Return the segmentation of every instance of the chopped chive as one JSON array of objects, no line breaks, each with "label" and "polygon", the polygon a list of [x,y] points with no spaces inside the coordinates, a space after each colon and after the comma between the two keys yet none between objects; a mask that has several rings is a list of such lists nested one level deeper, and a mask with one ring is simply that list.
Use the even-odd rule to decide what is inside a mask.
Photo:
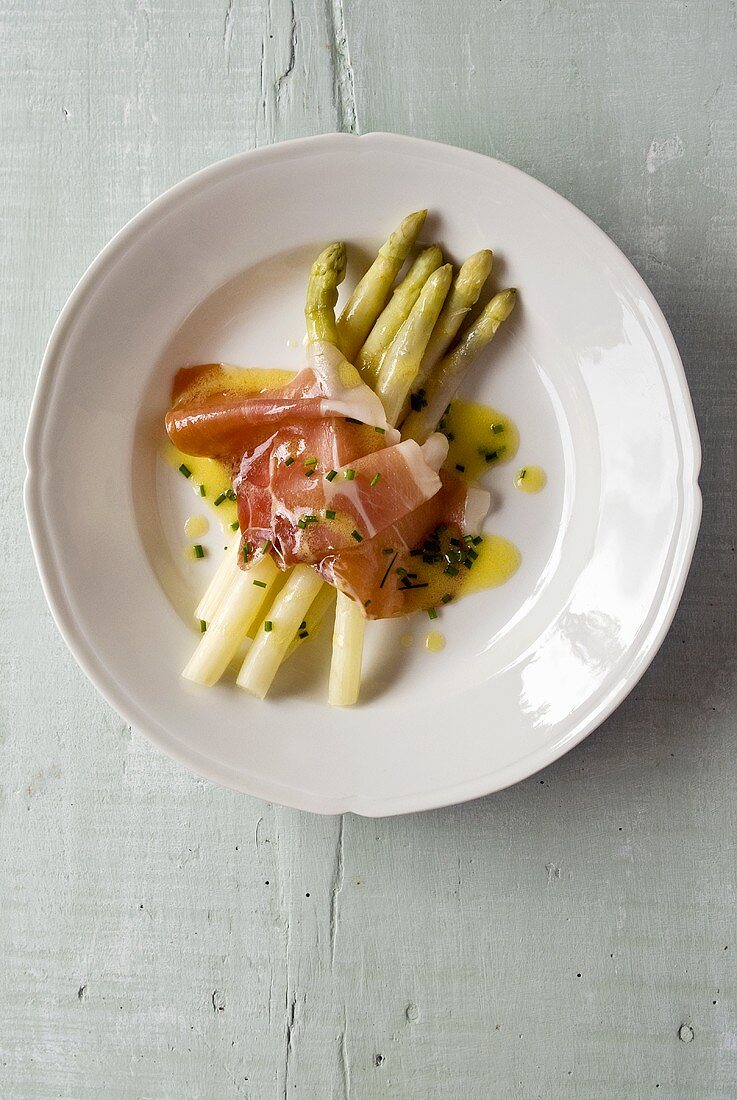
[{"label": "chopped chive", "polygon": [[390,547],[384,547],[382,551],[383,555],[388,555],[394,553],[394,548]]},{"label": "chopped chive", "polygon": [[396,574],[401,577],[406,576],[407,572],[405,568],[401,567],[396,568]]},{"label": "chopped chive", "polygon": [[178,468],[180,473],[182,473],[185,478],[189,478],[192,476],[192,472],[183,462]]},{"label": "chopped chive", "polygon": [[232,502],[237,502],[237,497],[236,492],[231,488],[227,490],[226,495],[227,499]]},{"label": "chopped chive", "polygon": [[407,578],[403,578],[404,582],[402,591],[406,591],[425,588],[429,587],[429,582],[423,582],[414,584],[408,581]]},{"label": "chopped chive", "polygon": [[254,579],[252,583],[253,583],[253,585],[263,589],[267,589],[267,583],[259,580]]},{"label": "chopped chive", "polygon": [[199,625],[200,633],[205,633],[207,629],[207,623],[205,620],[201,619],[199,621]]},{"label": "chopped chive", "polygon": [[473,548],[468,548],[467,553],[468,557],[473,561],[477,560],[479,556],[477,552]]},{"label": "chopped chive", "polygon": [[371,602],[372,602],[371,599],[366,599],[368,600],[364,601],[364,607],[366,607],[370,606]]},{"label": "chopped chive", "polygon": [[206,489],[204,484],[200,484],[198,490],[200,496],[205,497],[206,495]]},{"label": "chopped chive", "polygon": [[263,554],[266,554],[269,550],[271,546],[271,540],[267,539],[261,544],[260,549]]},{"label": "chopped chive", "polygon": [[474,546],[478,546],[483,541],[481,536],[477,536],[472,539],[472,541]]},{"label": "chopped chive", "polygon": [[449,442],[453,442],[455,440],[455,436],[453,432],[449,431],[445,434]]},{"label": "chopped chive", "polygon": [[434,607],[428,609],[427,613],[429,618],[433,620],[437,619],[438,615],[437,611]]},{"label": "chopped chive", "polygon": [[297,525],[300,529],[304,530],[307,526],[305,521],[304,518],[300,518],[297,523]]},{"label": "chopped chive", "polygon": [[295,461],[295,460],[294,456],[289,455],[285,460],[284,465],[288,467],[292,465]]},{"label": "chopped chive", "polygon": [[205,550],[201,544],[195,544],[192,549],[195,559],[200,559],[204,558],[205,554]]},{"label": "chopped chive", "polygon": [[519,473],[518,478],[518,480],[522,480],[525,478],[526,474],[527,473],[526,468],[522,468]]},{"label": "chopped chive", "polygon": [[383,435],[385,434],[385,429],[380,427],[375,427],[374,429],[376,433]]},{"label": "chopped chive", "polygon": [[298,633],[298,637],[301,639],[307,638],[309,636],[309,632],[306,630],[300,630]]},{"label": "chopped chive", "polygon": [[398,556],[398,552],[394,552],[394,556],[387,567],[379,586],[381,588],[383,588],[389,574]]},{"label": "chopped chive", "polygon": [[308,468],[317,466],[318,460],[315,456],[306,460],[305,461],[305,467]]},{"label": "chopped chive", "polygon": [[463,542],[467,545],[472,544],[473,542],[473,536],[469,535],[465,535],[467,536],[463,536]]},{"label": "chopped chive", "polygon": [[444,571],[445,574],[451,576],[457,576],[458,570],[453,564],[448,564]]},{"label": "chopped chive", "polygon": [[459,540],[455,538],[451,538],[449,543],[453,546],[458,547],[462,546]]},{"label": "chopped chive", "polygon": [[249,556],[253,548],[250,542],[247,540],[243,547],[243,556],[244,562],[248,563]]},{"label": "chopped chive", "polygon": [[306,523],[318,523],[318,517],[312,514],[308,514],[303,517]]},{"label": "chopped chive", "polygon": [[446,604],[452,601],[453,597],[451,593],[445,593],[441,598],[442,603]]},{"label": "chopped chive", "polygon": [[351,536],[358,542],[363,541],[363,536],[355,529],[351,532]]},{"label": "chopped chive", "polygon": [[302,620],[298,629],[302,630],[306,629],[306,620]]},{"label": "chopped chive", "polygon": [[226,492],[221,492],[213,502],[215,507],[219,507],[227,498]]},{"label": "chopped chive", "polygon": [[237,531],[239,528],[239,524],[237,520],[232,522],[229,526],[232,531]]},{"label": "chopped chive", "polygon": [[273,630],[273,624],[271,620],[264,620],[264,631],[268,633]]},{"label": "chopped chive", "polygon": [[336,517],[336,512],[331,509],[326,509],[325,514],[326,518],[333,521]]},{"label": "chopped chive", "polygon": [[317,471],[313,468],[305,471],[305,476],[309,478],[314,476],[316,472]]},{"label": "chopped chive", "polygon": [[455,469],[459,472],[464,473],[465,471],[465,465],[460,464],[456,464]]},{"label": "chopped chive", "polygon": [[337,475],[337,470],[332,469],[325,475],[325,479],[332,482]]},{"label": "chopped chive", "polygon": [[377,473],[375,473],[370,482],[370,487],[374,487],[377,484],[381,477],[381,475],[378,471]]},{"label": "chopped chive", "polygon": [[355,470],[350,468],[344,471],[344,478],[348,480],[353,480],[355,477]]},{"label": "chopped chive", "polygon": [[500,434],[504,432],[504,425],[497,423],[493,423],[490,425],[490,429],[493,434]]},{"label": "chopped chive", "polygon": [[346,417],[344,421],[347,423],[360,425],[364,423],[360,420],[352,417]]}]

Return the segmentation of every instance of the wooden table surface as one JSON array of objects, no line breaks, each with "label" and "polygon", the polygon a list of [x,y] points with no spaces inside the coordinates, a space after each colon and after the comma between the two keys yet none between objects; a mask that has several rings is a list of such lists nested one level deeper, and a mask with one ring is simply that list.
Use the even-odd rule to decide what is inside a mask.
[{"label": "wooden table surface", "polygon": [[[0,1095],[11,1100],[411,1097],[733,1100],[737,1093],[735,781],[737,777],[736,531],[737,6],[733,0],[399,0],[2,0],[2,165],[5,241],[2,251],[2,526],[0,945]],[[428,137],[492,154],[536,175],[576,203],[609,233],[640,270],[660,301],[682,351],[704,442],[704,519],[694,566],[675,625],[649,673],[606,725],[549,770],[498,796],[443,811],[392,820],[322,819],[258,802],[198,780],[156,752],[101,700],[67,653],[43,601],[22,516],[22,438],[45,338],[76,280],[107,239],[150,199],[192,171],[237,151],[297,135],[380,129]]]}]

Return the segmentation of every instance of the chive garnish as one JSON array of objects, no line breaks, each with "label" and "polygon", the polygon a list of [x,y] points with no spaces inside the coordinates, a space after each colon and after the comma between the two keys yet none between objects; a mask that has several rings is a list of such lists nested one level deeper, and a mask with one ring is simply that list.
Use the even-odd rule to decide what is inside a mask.
[{"label": "chive garnish", "polygon": [[500,434],[504,432],[504,426],[501,424],[495,423],[490,424],[490,429],[493,434]]},{"label": "chive garnish", "polygon": [[315,467],[318,461],[316,457],[313,457],[305,460],[305,467],[308,468]]},{"label": "chive garnish", "polygon": [[309,632],[306,630],[300,630],[298,633],[298,637],[301,639],[307,638],[309,636]]},{"label": "chive garnish", "polygon": [[295,458],[294,457],[290,455],[285,460],[284,465],[286,466],[290,466],[295,462]]},{"label": "chive garnish", "polygon": [[247,563],[251,552],[253,548],[250,542],[246,541],[243,547],[243,558],[245,563]]},{"label": "chive garnish", "polygon": [[479,556],[477,552],[473,548],[468,548],[467,553],[468,557],[473,561],[477,560]]},{"label": "chive garnish", "polygon": [[388,555],[394,553],[394,548],[390,547],[384,547],[382,551],[383,555]]},{"label": "chive garnish", "polygon": [[421,589],[429,587],[429,582],[424,582],[413,584],[407,581],[407,578],[403,578],[404,582],[402,590],[407,591],[417,589]]},{"label": "chive garnish", "polygon": [[374,429],[376,433],[383,435],[385,434],[385,429],[380,427],[375,427]]},{"label": "chive garnish", "polygon": [[381,475],[378,471],[377,473],[375,473],[370,482],[370,487],[374,487],[377,484],[381,477]]},{"label": "chive garnish", "polygon": [[305,518],[300,518],[297,523],[297,525],[300,529],[304,530],[306,527],[306,523],[304,519]]},{"label": "chive garnish", "polygon": [[226,497],[229,501],[233,502],[237,502],[237,496],[235,492],[231,487],[226,492]]},{"label": "chive garnish", "polygon": [[449,442],[453,442],[455,440],[455,436],[453,432],[449,431],[445,434]]},{"label": "chive garnish", "polygon": [[233,521],[229,526],[232,531],[236,531],[239,529],[239,525],[238,521]]},{"label": "chive garnish", "polygon": [[267,539],[261,544],[260,549],[263,554],[266,554],[269,550],[271,546],[271,540]]},{"label": "chive garnish", "polygon": [[182,473],[185,478],[189,478],[192,476],[192,472],[183,462],[179,467],[179,472]]},{"label": "chive garnish", "polygon": [[398,556],[398,552],[395,552],[393,557],[386,569],[379,587],[383,588],[389,574]]},{"label": "chive garnish", "polygon": [[215,507],[219,507],[227,498],[226,492],[221,492],[213,502]]},{"label": "chive garnish", "polygon": [[307,469],[305,472],[305,476],[309,478],[314,476],[316,472],[315,468],[310,468],[312,469]]},{"label": "chive garnish", "polygon": [[458,572],[457,568],[453,564],[448,564],[444,571],[445,574],[451,576],[456,576]]},{"label": "chive garnish", "polygon": [[358,542],[363,541],[363,536],[355,529],[351,531],[351,536]]},{"label": "chive garnish", "polygon": [[460,464],[456,464],[455,469],[459,472],[464,473],[465,471],[465,465]]},{"label": "chive garnish", "polygon": [[203,497],[206,496],[206,489],[204,484],[200,484],[198,489],[199,495]]},{"label": "chive garnish", "polygon": [[481,536],[477,536],[472,539],[472,541],[474,546],[478,546],[483,541]]},{"label": "chive garnish", "polygon": [[326,518],[333,521],[336,517],[336,512],[330,509],[326,509],[325,514]]},{"label": "chive garnish", "polygon": [[337,475],[337,470],[332,469],[325,475],[325,479],[332,482]]},{"label": "chive garnish", "polygon": [[355,470],[350,468],[344,471],[344,478],[348,480],[353,480],[355,477]]},{"label": "chive garnish", "polygon": [[253,585],[263,589],[267,588],[267,586],[266,582],[254,579],[252,583],[253,583]]},{"label": "chive garnish", "polygon": [[437,619],[438,615],[438,611],[434,608],[429,608],[427,612],[428,616],[431,620]]},{"label": "chive garnish", "polygon": [[206,632],[207,628],[207,623],[205,620],[201,619],[199,621],[200,634]]},{"label": "chive garnish", "polygon": [[362,421],[352,417],[346,417],[344,421],[347,423],[360,425],[364,423]]},{"label": "chive garnish", "polygon": [[300,622],[299,630],[303,630],[306,629],[306,620],[302,620],[301,624]]},{"label": "chive garnish", "polygon": [[445,593],[441,598],[442,603],[446,604],[452,601],[453,597],[451,593]]},{"label": "chive garnish", "polygon": [[525,478],[526,474],[526,468],[524,468],[520,470],[518,477],[519,480],[523,480]]},{"label": "chive garnish", "polygon": [[273,627],[273,624],[271,620],[264,620],[264,631],[268,633],[272,631]]},{"label": "chive garnish", "polygon": [[204,558],[205,554],[205,550],[201,544],[195,544],[193,547],[193,554],[196,559],[200,559]]},{"label": "chive garnish", "polygon": [[371,599],[366,599],[368,600],[364,601],[364,607],[367,608],[371,603],[372,602]]},{"label": "chive garnish", "polygon": [[498,457],[498,451],[494,451],[492,452],[485,452],[484,456],[487,463],[496,460]]}]

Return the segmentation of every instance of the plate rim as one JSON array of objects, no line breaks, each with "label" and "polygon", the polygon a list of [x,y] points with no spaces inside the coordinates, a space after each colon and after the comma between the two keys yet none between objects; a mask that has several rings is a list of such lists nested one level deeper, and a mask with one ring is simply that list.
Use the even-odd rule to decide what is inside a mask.
[{"label": "plate rim", "polygon": [[[606,232],[574,204],[534,176],[486,154],[422,138],[378,131],[365,134],[332,133],[294,139],[237,153],[194,172],[160,194],[121,227],[92,260],[72,290],[53,327],[45,349],[33,395],[23,449],[25,465],[24,505],[35,562],[50,612],[70,652],[92,684],[124,720],[165,753],[194,774],[234,790],[305,811],[331,815],[350,812],[373,818],[440,808],[492,794],[533,775],[568,752],[604,722],[634,688],[656,656],[672,624],[686,583],[700,525],[702,500],[698,479],[701,465],[701,443],[682,359],[662,310],[640,273]],[[359,142],[366,146],[388,144],[451,157],[470,165],[491,164],[544,190],[549,201],[563,205],[626,271],[650,312],[653,325],[664,342],[667,358],[659,354],[670,396],[680,395],[673,408],[673,424],[682,445],[680,528],[673,544],[673,560],[663,578],[667,580],[665,598],[651,609],[651,620],[641,641],[629,649],[630,666],[601,702],[564,740],[535,750],[502,769],[447,787],[379,799],[352,794],[327,797],[257,776],[243,775],[181,746],[151,714],[140,709],[132,692],[126,691],[106,664],[96,659],[82,631],[78,631],[52,556],[45,553],[41,545],[48,537],[40,504],[42,478],[35,459],[43,432],[47,399],[64,346],[87,298],[94,292],[97,282],[144,229],[180,197],[209,185],[246,162],[270,163],[310,148],[317,152]]]}]

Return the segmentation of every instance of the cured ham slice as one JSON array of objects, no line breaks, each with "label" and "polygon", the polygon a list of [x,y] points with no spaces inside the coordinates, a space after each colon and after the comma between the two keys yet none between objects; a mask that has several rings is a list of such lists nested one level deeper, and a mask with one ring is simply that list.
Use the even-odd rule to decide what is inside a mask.
[{"label": "cured ham slice", "polygon": [[438,471],[447,454],[447,439],[437,433],[422,446],[410,440],[386,447],[381,436],[362,425],[340,423],[332,419],[276,432],[252,453],[245,455],[234,485],[237,493],[239,521],[244,540],[255,549],[268,541],[282,567],[298,563],[317,564],[327,555],[361,544],[392,525],[435,495],[442,488]]},{"label": "cured ham slice", "polygon": [[[441,490],[413,511],[368,541],[339,553],[326,555],[317,567],[324,579],[360,603],[367,618],[388,618],[434,607],[445,589],[455,587],[446,571],[445,553],[462,558],[468,551],[464,537],[478,532],[489,509],[490,495],[484,490],[470,487],[454,476],[443,471]],[[455,551],[454,544],[465,549]]]},{"label": "cured ham slice", "polygon": [[362,382],[358,373],[332,344],[316,341],[307,346],[308,365],[285,386],[265,393],[255,394],[217,385],[217,377],[206,380],[208,385],[194,386],[186,384],[200,379],[202,368],[180,371],[174,389],[181,394],[166,415],[166,429],[174,445],[186,454],[217,458],[228,462],[239,461],[243,453],[252,453],[279,428],[291,425],[304,425],[329,418],[348,418],[385,432],[387,443],[397,442],[399,434],[387,424],[383,407],[377,395]]}]

